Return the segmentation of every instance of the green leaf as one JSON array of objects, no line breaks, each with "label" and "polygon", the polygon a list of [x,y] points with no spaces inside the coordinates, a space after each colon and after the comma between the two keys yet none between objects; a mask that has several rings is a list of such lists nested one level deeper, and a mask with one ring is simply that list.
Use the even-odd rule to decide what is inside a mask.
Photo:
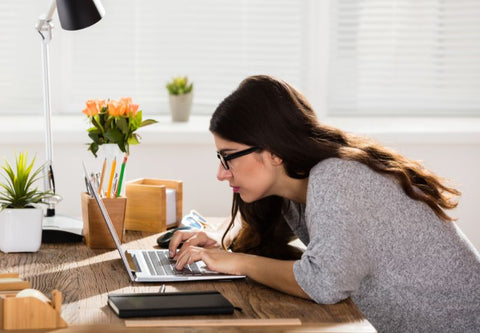
[{"label": "green leaf", "polygon": [[92,142],[89,146],[88,150],[90,150],[93,154],[96,158],[97,157],[97,153],[99,148],[99,146],[96,142]]},{"label": "green leaf", "polygon": [[116,125],[119,130],[124,134],[127,134],[129,129],[129,127],[127,123],[127,121],[125,117],[119,117],[116,122]]},{"label": "green leaf", "polygon": [[[91,117],[92,124],[97,128],[100,133],[103,133],[104,131],[104,127],[102,126],[101,117],[102,116],[96,115]],[[99,121],[100,119],[100,123]]]},{"label": "green leaf", "polygon": [[112,128],[107,131],[106,131],[104,136],[112,143],[117,143],[123,140],[123,136],[121,132],[117,129],[116,128]]},{"label": "green leaf", "polygon": [[129,137],[127,143],[128,141],[128,145],[129,144],[135,145],[140,143],[140,141],[141,137],[136,133],[133,134]]},{"label": "green leaf", "polygon": [[3,208],[8,207],[22,208],[30,204],[39,202],[53,195],[50,191],[39,191],[34,185],[42,176],[42,172],[45,165],[35,170],[33,169],[35,161],[35,157],[29,162],[27,153],[20,153],[16,158],[15,170],[5,159],[5,162],[1,169],[5,172],[2,175],[5,181],[4,183],[0,183],[0,204]]},{"label": "green leaf", "polygon": [[121,132],[117,129],[113,128],[105,132],[105,138],[107,138],[108,142],[111,143],[116,143],[119,147],[122,152],[126,152],[127,151],[125,139]]},{"label": "green leaf", "polygon": [[100,133],[96,130],[91,130],[93,131],[88,131],[88,136],[93,140],[91,141],[98,142],[100,137]]},{"label": "green leaf", "polygon": [[147,119],[145,120],[141,123],[139,127],[142,127],[157,123],[159,122],[153,119]]},{"label": "green leaf", "polygon": [[129,125],[130,129],[130,133],[132,133],[140,127],[142,122],[142,111],[138,111],[135,117],[130,118],[130,122]]},{"label": "green leaf", "polygon": [[179,95],[189,93],[193,88],[193,83],[188,84],[190,83],[188,81],[188,77],[184,76],[186,77],[176,77],[172,78],[172,80],[166,84],[166,87],[169,93],[173,95]]}]

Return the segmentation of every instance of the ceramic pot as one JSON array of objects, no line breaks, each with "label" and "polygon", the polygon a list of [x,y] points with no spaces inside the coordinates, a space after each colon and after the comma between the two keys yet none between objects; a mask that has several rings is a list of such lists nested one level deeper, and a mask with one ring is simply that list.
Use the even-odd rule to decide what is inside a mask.
[{"label": "ceramic pot", "polygon": [[7,208],[0,211],[0,250],[6,253],[11,252],[34,252],[38,251],[41,245],[42,237],[43,209],[39,208]]},{"label": "ceramic pot", "polygon": [[172,119],[172,121],[177,122],[184,122],[188,121],[190,116],[193,98],[193,91],[189,92],[190,93],[179,95],[175,95],[169,94],[169,101]]}]

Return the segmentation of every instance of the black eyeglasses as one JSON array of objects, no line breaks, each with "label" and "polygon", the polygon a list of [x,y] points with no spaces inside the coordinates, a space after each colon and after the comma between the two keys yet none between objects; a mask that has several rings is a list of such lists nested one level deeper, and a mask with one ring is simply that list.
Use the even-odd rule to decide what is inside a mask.
[{"label": "black eyeglasses", "polygon": [[247,155],[260,149],[259,147],[253,147],[233,153],[229,154],[223,154],[219,152],[217,152],[217,157],[220,161],[225,170],[229,170],[230,169],[228,164],[228,160],[229,161],[236,158]]}]

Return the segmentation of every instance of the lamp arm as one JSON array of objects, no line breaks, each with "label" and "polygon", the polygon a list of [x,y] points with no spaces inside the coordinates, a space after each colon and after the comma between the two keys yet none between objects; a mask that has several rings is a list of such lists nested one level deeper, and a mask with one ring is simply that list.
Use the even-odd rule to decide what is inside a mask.
[{"label": "lamp arm", "polygon": [[40,18],[42,20],[50,21],[51,20],[53,16],[57,6],[56,4],[56,0],[52,0],[50,4],[50,5],[49,9],[45,15]]},{"label": "lamp arm", "polygon": [[[36,28],[42,38],[41,42],[42,50],[43,85],[43,92],[45,127],[45,132],[46,162],[44,170],[44,187],[45,191],[50,191],[55,193],[55,186],[53,168],[53,146],[52,141],[51,118],[50,86],[49,63],[49,52],[48,45],[52,38],[52,34],[53,24],[51,23],[52,17],[56,9],[56,0],[52,0],[51,4],[47,13],[43,16],[39,18]],[[57,195],[48,200],[47,216],[51,216],[55,215],[55,204],[62,199]]]}]

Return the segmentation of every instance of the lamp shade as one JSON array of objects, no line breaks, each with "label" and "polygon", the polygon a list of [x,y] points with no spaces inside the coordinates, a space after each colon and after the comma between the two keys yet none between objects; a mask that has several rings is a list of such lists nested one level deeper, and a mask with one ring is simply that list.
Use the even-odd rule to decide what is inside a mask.
[{"label": "lamp shade", "polygon": [[100,0],[56,0],[58,14],[61,25],[64,30],[79,30],[90,26],[96,23],[104,16],[105,12],[103,5],[100,2]]}]

